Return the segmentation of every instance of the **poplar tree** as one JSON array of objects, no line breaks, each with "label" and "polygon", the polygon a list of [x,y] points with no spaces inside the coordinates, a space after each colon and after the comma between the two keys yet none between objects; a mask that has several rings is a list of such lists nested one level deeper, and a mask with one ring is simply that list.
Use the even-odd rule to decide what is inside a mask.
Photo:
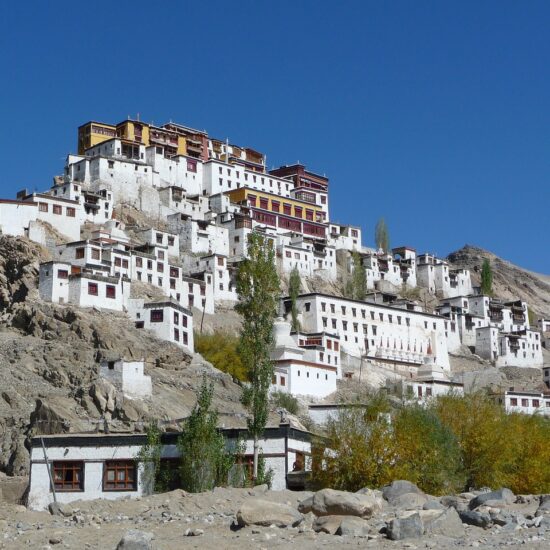
[{"label": "poplar tree", "polygon": [[292,331],[299,331],[301,327],[298,318],[297,303],[297,299],[299,295],[301,287],[301,280],[298,269],[295,265],[290,274],[289,279],[289,295],[291,302]]},{"label": "poplar tree", "polygon": [[491,296],[493,292],[492,286],[493,282],[493,276],[491,264],[487,258],[485,258],[482,265],[481,274],[481,288],[482,294]]},{"label": "poplar tree", "polygon": [[275,262],[273,246],[259,234],[251,233],[248,238],[248,257],[241,262],[237,274],[236,289],[239,296],[239,302],[234,309],[242,316],[242,325],[238,350],[249,381],[243,390],[242,403],[248,409],[249,415],[247,422],[248,430],[254,442],[253,480],[258,479],[259,440],[265,429],[268,417],[268,393],[273,374],[273,365],[269,356],[273,346],[273,326],[277,311],[277,305],[280,287]]},{"label": "poplar tree", "polygon": [[387,226],[384,218],[380,218],[375,227],[375,241],[377,249],[381,249],[387,254],[390,248],[389,236]]}]

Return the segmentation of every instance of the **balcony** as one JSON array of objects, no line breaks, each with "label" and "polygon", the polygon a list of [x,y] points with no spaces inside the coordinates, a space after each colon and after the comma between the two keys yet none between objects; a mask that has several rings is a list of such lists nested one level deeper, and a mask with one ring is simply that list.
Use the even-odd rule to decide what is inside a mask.
[{"label": "balcony", "polygon": [[310,193],[306,191],[300,191],[295,194],[296,199],[299,200],[310,203],[315,204],[316,202],[314,193]]}]

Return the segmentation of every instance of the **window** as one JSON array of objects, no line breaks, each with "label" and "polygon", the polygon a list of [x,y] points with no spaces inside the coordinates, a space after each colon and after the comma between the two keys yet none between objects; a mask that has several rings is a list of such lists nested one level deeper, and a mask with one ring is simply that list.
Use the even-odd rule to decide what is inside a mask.
[{"label": "window", "polygon": [[303,209],[300,207],[296,207],[296,205],[294,209],[295,213],[295,217],[301,218],[302,216]]},{"label": "window", "polygon": [[150,321],[153,322],[162,322],[163,320],[163,310],[161,309],[159,310],[151,310],[150,317]]},{"label": "window", "polygon": [[168,236],[168,245],[170,246],[174,246],[175,241],[173,236]]},{"label": "window", "polygon": [[88,285],[88,294],[91,295],[97,296],[98,294],[98,284],[96,283],[89,282]]},{"label": "window", "polygon": [[518,405],[518,401],[517,398],[511,398],[510,402],[511,406],[516,406]]},{"label": "window", "polygon": [[117,267],[121,267],[122,263],[122,261],[120,257],[115,257],[114,261],[114,265]]},{"label": "window", "polygon": [[182,334],[183,339],[183,343],[184,345],[188,345],[188,336],[187,332],[184,331]]},{"label": "window", "polygon": [[165,256],[165,255],[164,251],[158,251],[158,259],[163,260],[164,260]]},{"label": "window", "polygon": [[58,270],[57,274],[58,278],[63,279],[67,279],[68,277],[68,270]]},{"label": "window", "polygon": [[533,399],[532,401],[532,405],[534,408],[538,408],[540,405],[540,403],[538,399]]},{"label": "window", "polygon": [[113,299],[116,298],[116,287],[112,285],[106,285],[106,297],[109,298]]},{"label": "window", "polygon": [[122,260],[122,266],[124,269],[128,269],[129,265],[129,263],[127,259],[123,259],[125,260]]},{"label": "window", "polygon": [[52,465],[52,471],[55,490],[59,492],[78,492],[84,490],[84,463],[80,461],[54,461]]},{"label": "window", "polygon": [[335,351],[339,351],[339,342],[335,341],[334,344],[334,349]]},{"label": "window", "polygon": [[179,342],[180,339],[179,334],[179,330],[176,328],[174,328],[174,341]]},{"label": "window", "polygon": [[178,312],[174,312],[173,317],[174,324],[179,324],[179,314]]},{"label": "window", "polygon": [[54,204],[53,207],[53,214],[60,215],[62,214],[62,209],[61,205],[58,205]]},{"label": "window", "polygon": [[140,267],[141,268],[143,264],[143,261],[141,257],[136,257],[136,267]]},{"label": "window", "polygon": [[76,212],[75,208],[71,207],[67,207],[66,210],[66,215],[69,217],[75,217],[76,213]]},{"label": "window", "polygon": [[222,257],[218,257],[217,260],[218,266],[224,266],[224,258]]},{"label": "window", "polygon": [[308,312],[310,311],[310,306],[311,306],[310,302],[306,302],[305,305],[305,311]]},{"label": "window", "polygon": [[283,211],[285,215],[292,215],[292,208],[290,204],[283,203]]},{"label": "window", "polygon": [[137,488],[137,474],[135,462],[130,460],[118,460],[114,461],[106,461],[104,465],[103,490],[106,491],[135,491]]},{"label": "window", "polygon": [[163,235],[159,233],[157,233],[156,236],[156,243],[158,244],[162,244],[163,240]]},{"label": "window", "polygon": [[85,249],[83,248],[77,248],[75,252],[75,258],[78,259],[83,259],[85,255]]},{"label": "window", "polygon": [[48,204],[46,203],[40,202],[39,205],[39,211],[42,212],[48,212]]},{"label": "window", "polygon": [[286,386],[286,378],[283,376],[281,376],[280,381],[280,385],[282,386]]},{"label": "window", "polygon": [[164,264],[159,262],[157,264],[157,271],[161,273],[164,271]]},{"label": "window", "polygon": [[91,253],[91,258],[95,260],[99,260],[100,258],[100,250],[98,249],[92,248]]},{"label": "window", "polygon": [[521,402],[521,406],[524,407],[528,407],[528,399],[522,399]]},{"label": "window", "polygon": [[291,256],[291,251],[287,251],[289,250],[285,251],[285,257],[290,258],[291,258],[292,254]]}]

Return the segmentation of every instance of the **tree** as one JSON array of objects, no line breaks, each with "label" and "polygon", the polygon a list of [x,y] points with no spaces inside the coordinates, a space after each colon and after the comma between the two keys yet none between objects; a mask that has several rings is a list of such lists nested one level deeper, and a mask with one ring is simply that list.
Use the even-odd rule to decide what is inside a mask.
[{"label": "tree", "polygon": [[238,337],[226,332],[218,330],[211,334],[203,334],[195,333],[194,337],[195,351],[199,353],[216,368],[231,375],[234,378],[242,382],[247,381],[246,373],[237,350],[239,340]]},{"label": "tree", "polygon": [[269,356],[273,346],[273,324],[276,316],[279,291],[279,280],[275,266],[273,246],[260,235],[252,232],[248,239],[248,257],[242,261],[238,269],[236,287],[239,298],[239,302],[234,309],[242,315],[242,326],[238,350],[250,384],[243,389],[242,402],[249,412],[248,430],[254,441],[253,477],[256,481],[258,475],[259,439],[266,426],[268,414],[268,393],[273,374],[273,365]]},{"label": "tree", "polygon": [[388,253],[390,249],[390,244],[388,231],[386,223],[384,218],[380,218],[375,227],[375,241],[377,249],[382,249],[386,253]]},{"label": "tree", "polygon": [[492,286],[493,282],[493,276],[491,264],[487,258],[485,258],[482,265],[481,276],[481,288],[482,294],[491,296],[493,292]]},{"label": "tree", "polygon": [[290,274],[289,279],[289,295],[291,302],[291,311],[292,323],[291,321],[293,331],[299,331],[301,327],[298,318],[297,303],[297,299],[299,295],[301,288],[301,280],[298,269],[295,265]]},{"label": "tree", "polygon": [[182,489],[192,492],[201,492],[212,489],[218,485],[226,485],[230,469],[234,461],[232,455],[226,451],[224,436],[217,430],[218,416],[217,411],[211,410],[213,394],[213,383],[208,384],[204,375],[197,397],[197,402],[191,414],[183,423],[182,432],[177,444],[182,457],[179,470]]},{"label": "tree", "polygon": [[366,273],[360,254],[355,251],[352,253],[353,271],[351,277],[346,283],[345,292],[346,297],[356,300],[364,300],[367,292]]}]

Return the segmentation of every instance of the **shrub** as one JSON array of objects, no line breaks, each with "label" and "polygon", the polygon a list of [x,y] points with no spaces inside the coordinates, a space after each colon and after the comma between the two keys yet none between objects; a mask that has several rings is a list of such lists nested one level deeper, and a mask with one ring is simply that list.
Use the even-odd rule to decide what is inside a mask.
[{"label": "shrub", "polygon": [[292,395],[288,393],[279,391],[274,391],[270,397],[272,402],[275,407],[287,409],[285,410],[292,414],[296,416],[299,412],[299,404],[297,398]]},{"label": "shrub", "polygon": [[239,341],[238,337],[222,331],[216,331],[212,334],[201,334],[195,333],[194,338],[195,350],[199,353],[216,368],[221,371],[229,374],[236,379],[242,381],[246,381],[246,373],[237,350],[237,346]]}]

